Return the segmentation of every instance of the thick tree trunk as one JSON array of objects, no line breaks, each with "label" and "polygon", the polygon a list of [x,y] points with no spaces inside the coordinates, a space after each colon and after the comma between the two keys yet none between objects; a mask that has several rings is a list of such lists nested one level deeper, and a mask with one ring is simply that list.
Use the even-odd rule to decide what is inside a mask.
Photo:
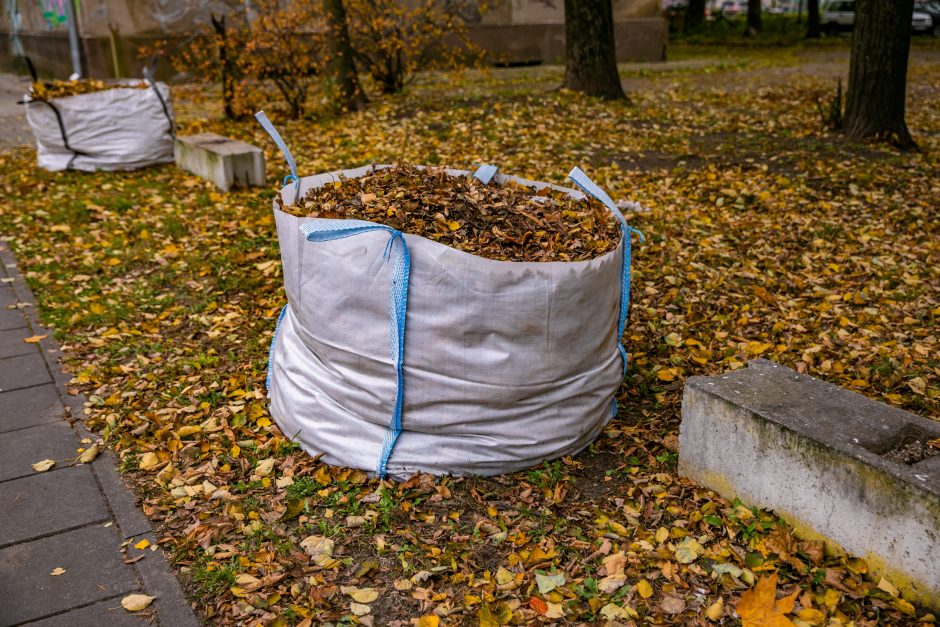
[{"label": "thick tree trunk", "polygon": [[808,0],[807,9],[807,29],[806,38],[819,38],[821,33],[819,5],[819,0]]},{"label": "thick tree trunk", "polygon": [[350,42],[345,8],[342,0],[323,0],[324,12],[326,16],[330,33],[331,61],[332,74],[335,82],[334,97],[336,105],[344,111],[358,111],[364,109],[367,103],[367,99],[359,83]]},{"label": "thick tree trunk", "polygon": [[913,0],[857,0],[844,124],[848,137],[855,140],[872,139],[885,140],[903,148],[915,147],[905,122],[906,78],[912,27]]},{"label": "thick tree trunk", "polygon": [[748,0],[747,15],[747,26],[746,30],[747,34],[752,36],[757,34],[762,30],[761,9],[761,0]]},{"label": "thick tree trunk", "polygon": [[566,42],[566,58],[565,87],[591,95],[607,99],[622,99],[626,97],[623,91],[616,65],[612,4],[611,0],[565,0]]},{"label": "thick tree trunk", "polygon": [[689,0],[687,7],[683,31],[686,33],[693,33],[699,31],[703,26],[705,19],[706,0]]}]

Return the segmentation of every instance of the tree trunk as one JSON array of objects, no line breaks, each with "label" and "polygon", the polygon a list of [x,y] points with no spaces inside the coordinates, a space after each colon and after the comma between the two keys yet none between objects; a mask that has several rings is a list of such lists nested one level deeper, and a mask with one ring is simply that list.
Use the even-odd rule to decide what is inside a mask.
[{"label": "tree trunk", "polygon": [[819,0],[808,0],[807,8],[808,16],[806,38],[819,38],[821,33],[820,23]]},{"label": "tree trunk", "polygon": [[611,0],[565,0],[566,65],[564,87],[606,99],[626,99],[618,74],[616,62],[612,4]]},{"label": "tree trunk", "polygon": [[332,74],[335,80],[334,99],[338,107],[344,111],[358,111],[364,109],[367,103],[367,99],[359,83],[349,36],[345,8],[342,0],[323,0],[324,12],[326,16],[330,33],[331,58]]},{"label": "tree trunk", "polygon": [[224,13],[217,19],[213,13],[210,18],[215,35],[218,51],[218,56],[220,67],[220,73],[224,112],[227,118],[235,120],[238,116],[234,109],[233,103],[235,95],[235,70],[233,62],[228,53],[228,38],[225,25],[225,17]]},{"label": "tree trunk", "polygon": [[902,148],[916,148],[906,125],[905,110],[906,78],[912,27],[913,0],[857,0],[846,103],[845,127],[848,138],[858,140],[871,139],[886,140]]},{"label": "tree trunk", "polygon": [[683,31],[687,34],[699,31],[703,26],[705,19],[706,0],[689,0],[687,7]]},{"label": "tree trunk", "polygon": [[747,22],[746,33],[750,36],[754,36],[762,30],[761,10],[761,0],[748,0],[747,15]]}]

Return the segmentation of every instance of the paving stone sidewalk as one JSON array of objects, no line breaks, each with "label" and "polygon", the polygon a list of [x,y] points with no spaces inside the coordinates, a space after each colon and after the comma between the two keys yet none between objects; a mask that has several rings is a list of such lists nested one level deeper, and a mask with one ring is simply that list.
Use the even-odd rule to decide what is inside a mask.
[{"label": "paving stone sidewalk", "polygon": [[[78,449],[98,440],[85,429],[80,419],[85,398],[68,394],[65,387],[70,377],[62,373],[57,363],[62,351],[50,332],[40,326],[33,296],[19,273],[7,242],[0,240],[0,627],[20,624],[75,627],[145,625],[188,627],[199,624],[162,552],[132,546],[143,539],[156,542],[149,522],[138,508],[133,494],[123,483],[115,467],[116,459],[107,449],[91,464],[72,465]],[[157,597],[146,611],[133,615],[122,608],[121,598],[134,592]],[[30,465],[46,458],[57,461],[50,471],[36,473]],[[47,336],[36,343],[26,343],[24,338]],[[59,576],[50,574],[57,569],[65,569]]]}]

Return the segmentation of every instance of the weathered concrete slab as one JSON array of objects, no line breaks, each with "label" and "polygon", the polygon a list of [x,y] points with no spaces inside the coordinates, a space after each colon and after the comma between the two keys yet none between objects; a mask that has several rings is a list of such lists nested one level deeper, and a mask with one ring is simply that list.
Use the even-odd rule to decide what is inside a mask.
[{"label": "weathered concrete slab", "polygon": [[[121,605],[119,596],[115,598],[78,609],[59,614],[34,622],[29,623],[29,627],[149,627],[153,624],[147,612],[136,614],[128,613]],[[176,626],[174,622],[167,622],[161,612],[159,615],[161,624]]]},{"label": "weathered concrete slab", "polygon": [[76,447],[80,445],[74,431],[63,420],[10,432],[0,435],[0,482],[36,474],[31,465],[41,460],[48,459],[56,460],[59,466],[69,463],[65,459],[76,457]]},{"label": "weathered concrete slab", "polygon": [[679,472],[729,498],[737,497],[746,503],[772,509],[794,526],[800,535],[825,539],[835,548],[865,558],[874,571],[885,576],[910,599],[940,610],[940,464],[935,456],[909,464],[892,461],[905,446],[927,451],[922,443],[940,436],[939,424],[764,360],[757,360],[742,370],[715,377],[690,377],[683,396]]},{"label": "weathered concrete slab", "polygon": [[82,465],[49,471],[22,478],[0,483],[0,546],[24,541],[107,519],[110,515],[92,472],[87,466]]},{"label": "weathered concrete slab", "polygon": [[[121,539],[114,529],[96,525],[13,546],[0,550],[0,590],[4,591],[0,606],[0,627],[42,618],[76,607],[107,599],[117,598],[126,593],[137,590],[138,584],[134,576],[133,567],[122,563],[119,550]],[[65,568],[65,573],[58,576],[49,575],[56,568]],[[111,624],[100,621],[97,625]]]},{"label": "weathered concrete slab", "polygon": [[8,330],[0,330],[0,368],[3,368],[3,362],[6,358],[29,354],[38,352],[39,349],[36,343],[27,343],[23,341],[32,335],[31,330],[25,327],[20,328]]},{"label": "weathered concrete slab", "polygon": [[55,385],[51,383],[23,389],[0,392],[0,433],[61,420],[64,415],[64,409],[61,403]]},{"label": "weathered concrete slab", "polygon": [[174,146],[174,155],[178,167],[211,181],[223,191],[228,191],[235,186],[263,186],[265,175],[263,153],[261,149],[241,141],[231,139],[212,133],[205,133],[189,136],[177,137]]},{"label": "weathered concrete slab", "polygon": [[52,382],[52,380],[42,355],[38,350],[30,354],[9,358],[3,361],[0,370],[0,392],[24,388]]}]

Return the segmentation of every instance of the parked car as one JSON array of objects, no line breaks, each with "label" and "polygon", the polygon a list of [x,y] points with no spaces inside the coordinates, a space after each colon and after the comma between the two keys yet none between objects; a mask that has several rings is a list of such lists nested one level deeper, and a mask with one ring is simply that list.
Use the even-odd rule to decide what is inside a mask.
[{"label": "parked car", "polygon": [[748,4],[746,0],[726,0],[720,4],[719,12],[723,15],[728,16],[733,16],[741,14],[746,14],[748,9]]},{"label": "parked car", "polygon": [[916,0],[914,7],[915,11],[928,14],[932,20],[932,33],[934,37],[940,37],[940,0]]},{"label": "parked car", "polygon": [[[823,31],[832,34],[841,31],[850,31],[854,28],[855,14],[855,0],[835,0],[826,4],[820,16],[820,24]],[[927,33],[934,32],[934,21],[928,13],[916,10],[912,14],[912,28],[914,33]]]}]

